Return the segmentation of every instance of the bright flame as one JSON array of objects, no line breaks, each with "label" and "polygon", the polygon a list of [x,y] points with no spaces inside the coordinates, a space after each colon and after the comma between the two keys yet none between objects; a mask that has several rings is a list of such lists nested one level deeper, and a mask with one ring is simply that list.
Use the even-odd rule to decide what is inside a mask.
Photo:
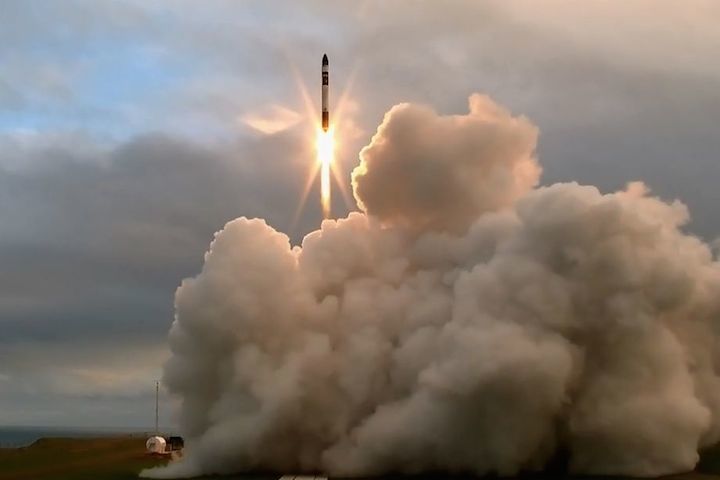
[{"label": "bright flame", "polygon": [[[355,74],[356,68],[353,68],[350,78],[338,101],[337,106],[333,110],[333,122],[328,131],[323,132],[319,121],[313,122],[316,133],[316,142],[317,160],[308,171],[308,176],[294,215],[291,229],[295,228],[305,205],[310,192],[319,171],[321,175],[321,201],[324,218],[329,218],[331,201],[331,185],[333,176],[347,206],[351,211],[354,207],[354,203],[348,189],[340,163],[335,164],[335,150],[337,146],[334,134],[334,130],[340,130],[343,115],[350,98],[350,90]],[[305,107],[307,118],[319,120],[319,113],[297,69],[291,64],[289,64],[294,76]]]},{"label": "bright flame", "polygon": [[331,172],[334,155],[334,150],[335,146],[333,129],[331,128],[326,132],[318,128],[316,137],[317,161],[320,169],[321,193],[321,202],[323,213],[323,218],[330,218],[331,200]]}]

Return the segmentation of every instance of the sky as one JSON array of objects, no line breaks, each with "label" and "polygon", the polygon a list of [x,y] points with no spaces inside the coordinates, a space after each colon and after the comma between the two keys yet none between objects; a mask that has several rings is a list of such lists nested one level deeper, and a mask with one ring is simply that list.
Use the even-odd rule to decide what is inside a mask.
[{"label": "sky", "polygon": [[[329,54],[331,102],[342,103],[337,125],[337,165],[345,180],[388,109],[401,101],[427,104],[442,114],[466,113],[469,95],[478,91],[532,120],[541,129],[537,155],[543,168],[542,185],[571,180],[614,191],[635,180],[644,180],[660,198],[686,202],[693,218],[685,230],[711,242],[719,236],[720,164],[720,64],[716,59],[720,44],[720,4],[712,0],[544,1],[220,1],[4,0],[0,24],[0,425],[103,426],[152,426],[154,411],[154,383],[169,355],[165,339],[173,317],[173,293],[183,278],[197,274],[210,241],[226,222],[239,216],[262,217],[297,243],[321,221],[316,184],[301,210],[301,197],[313,159],[313,130],[319,114],[321,56]],[[332,209],[337,217],[357,208],[336,191]],[[172,408],[163,408],[163,424],[173,426]]]}]

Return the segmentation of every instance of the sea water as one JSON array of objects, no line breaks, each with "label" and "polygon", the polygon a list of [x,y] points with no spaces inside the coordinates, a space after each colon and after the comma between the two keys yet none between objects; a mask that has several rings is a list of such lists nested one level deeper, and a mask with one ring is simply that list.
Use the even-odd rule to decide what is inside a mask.
[{"label": "sea water", "polygon": [[136,434],[140,436],[145,436],[150,433],[140,428],[84,428],[62,427],[41,427],[37,426],[19,427],[6,427],[0,426],[0,448],[15,448],[29,445],[41,438],[87,438],[108,437],[121,435]]}]

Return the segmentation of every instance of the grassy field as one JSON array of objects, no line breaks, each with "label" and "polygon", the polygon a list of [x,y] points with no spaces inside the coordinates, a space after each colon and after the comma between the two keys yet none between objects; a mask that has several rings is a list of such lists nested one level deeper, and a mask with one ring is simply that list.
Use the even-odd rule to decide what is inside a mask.
[{"label": "grassy field", "polygon": [[61,438],[41,439],[27,447],[0,449],[0,480],[123,480],[136,479],[140,470],[153,466],[164,464],[165,460],[145,455],[145,439],[141,437],[129,437],[85,439],[65,439]]},{"label": "grassy field", "polygon": [[[0,449],[0,480],[124,480],[137,479],[138,474],[142,469],[167,463],[165,459],[145,455],[145,437],[126,437],[83,439],[69,439],[56,438],[39,440],[28,447]],[[720,480],[720,447],[703,452],[697,471],[663,478],[670,480]],[[440,475],[430,475],[413,477],[386,477],[387,480],[398,480],[412,478],[416,480],[436,480],[440,478],[462,478]],[[263,475],[241,475],[234,478],[245,480],[268,480],[278,477]],[[558,478],[562,476],[543,474],[537,474],[520,477],[526,479],[549,478]],[[599,480],[599,477],[564,477],[568,479],[588,479]],[[618,476],[611,480],[621,480]]]}]

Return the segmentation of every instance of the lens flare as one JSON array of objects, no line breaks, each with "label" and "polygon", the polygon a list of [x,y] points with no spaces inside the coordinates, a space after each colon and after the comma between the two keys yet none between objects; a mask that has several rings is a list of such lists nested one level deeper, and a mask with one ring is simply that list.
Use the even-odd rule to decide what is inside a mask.
[{"label": "lens flare", "polygon": [[334,132],[331,127],[327,132],[318,127],[316,137],[317,160],[320,170],[321,202],[324,218],[330,218],[331,206],[331,173],[335,147],[334,136]]},{"label": "lens flare", "polygon": [[336,131],[339,137],[343,131],[343,124],[344,116],[348,115],[347,108],[350,103],[351,88],[357,71],[357,65],[351,69],[350,75],[337,103],[333,119],[327,132],[323,132],[321,122],[313,120],[319,117],[315,104],[297,68],[291,62],[289,66],[296,81],[297,86],[306,111],[306,117],[312,120],[312,125],[307,130],[308,138],[312,140],[312,131],[315,130],[315,136],[316,162],[312,162],[308,171],[308,175],[294,214],[290,229],[294,231],[306,204],[309,195],[316,182],[318,171],[321,175],[321,202],[324,218],[329,218],[331,213],[331,185],[334,178],[336,186],[342,197],[348,210],[352,210],[356,207],[346,181],[341,162],[335,160],[336,153],[341,149],[335,136]]}]

